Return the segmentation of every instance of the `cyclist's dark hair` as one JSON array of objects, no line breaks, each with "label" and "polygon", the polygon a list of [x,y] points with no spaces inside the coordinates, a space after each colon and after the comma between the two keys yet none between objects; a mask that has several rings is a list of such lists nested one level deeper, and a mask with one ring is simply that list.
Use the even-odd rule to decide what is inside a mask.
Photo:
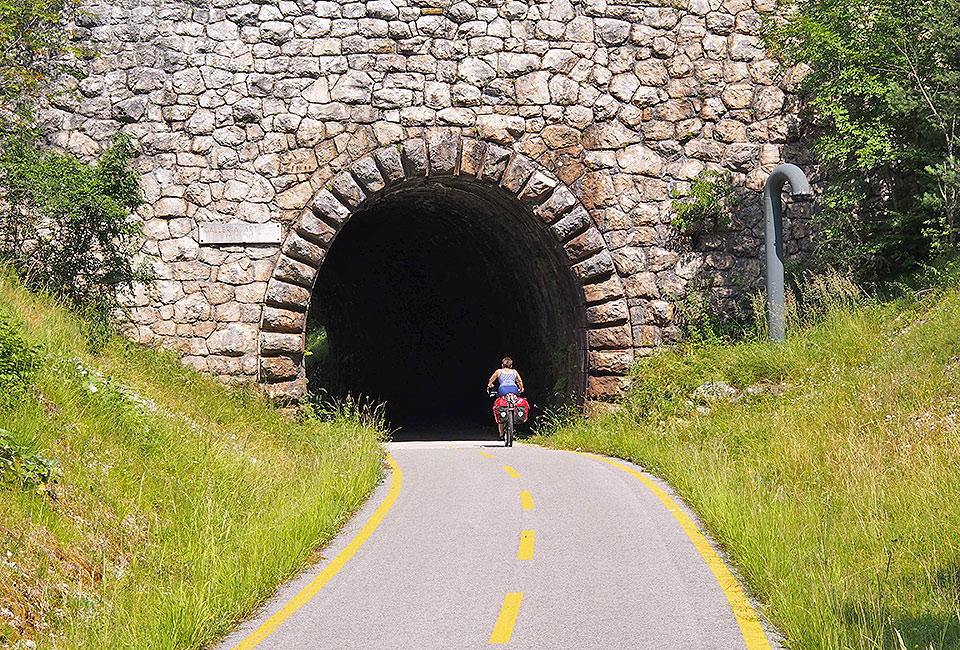
[{"label": "cyclist's dark hair", "polygon": [[504,357],[502,360],[502,366],[506,368],[512,368],[513,362],[513,360],[509,357]]}]

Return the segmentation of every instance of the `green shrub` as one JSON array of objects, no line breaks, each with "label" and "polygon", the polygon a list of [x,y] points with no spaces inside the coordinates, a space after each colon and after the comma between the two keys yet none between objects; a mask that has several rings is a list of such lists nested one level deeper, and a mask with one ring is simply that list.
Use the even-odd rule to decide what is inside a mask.
[{"label": "green shrub", "polygon": [[675,216],[671,222],[674,227],[687,234],[703,233],[720,228],[728,227],[731,223],[730,211],[740,205],[741,199],[735,195],[729,173],[707,170],[696,177],[692,182],[689,192],[685,193],[675,190],[671,191],[671,195],[675,200],[670,204]]},{"label": "green shrub", "polygon": [[9,431],[0,428],[0,483],[29,489],[36,486],[38,492],[49,493],[51,486],[56,483],[59,472],[57,460],[44,458],[34,453],[27,453],[14,439]]},{"label": "green shrub", "polygon": [[801,64],[807,72],[802,80],[803,99],[821,178],[818,253],[823,262],[852,267],[860,280],[883,280],[909,273],[937,255],[956,253],[960,239],[960,131],[960,96],[956,91],[960,76],[960,0],[871,0],[863,3],[828,0],[784,0],[768,21],[767,44],[788,65]]},{"label": "green shrub", "polygon": [[28,385],[28,381],[36,361],[36,350],[24,340],[19,330],[8,315],[0,313],[0,411],[12,405],[21,398]]},{"label": "green shrub", "polygon": [[103,321],[116,308],[116,291],[131,288],[134,283],[149,280],[150,268],[133,263],[141,235],[139,224],[130,215],[142,202],[137,175],[129,168],[136,151],[129,137],[120,134],[95,164],[86,164],[73,156],[40,150],[29,134],[18,133],[6,136],[0,145],[0,185],[5,191],[5,202],[0,212],[0,258],[11,264],[31,285],[67,299],[75,307]]}]

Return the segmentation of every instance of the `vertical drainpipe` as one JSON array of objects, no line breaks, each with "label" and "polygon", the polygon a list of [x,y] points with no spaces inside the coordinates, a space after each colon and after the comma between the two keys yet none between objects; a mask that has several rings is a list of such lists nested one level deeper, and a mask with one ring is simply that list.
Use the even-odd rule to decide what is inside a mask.
[{"label": "vertical drainpipe", "polygon": [[784,255],[781,196],[784,184],[789,183],[792,197],[800,199],[813,199],[813,193],[805,175],[800,168],[792,164],[786,163],[777,166],[771,173],[766,182],[763,193],[763,208],[765,224],[766,278],[769,338],[771,342],[781,342],[785,339],[784,268],[783,259]]}]

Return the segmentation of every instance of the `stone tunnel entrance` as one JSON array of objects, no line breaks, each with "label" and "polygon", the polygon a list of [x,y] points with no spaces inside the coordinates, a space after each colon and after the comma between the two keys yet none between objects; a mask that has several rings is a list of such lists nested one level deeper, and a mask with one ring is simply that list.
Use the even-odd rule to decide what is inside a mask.
[{"label": "stone tunnel entrance", "polygon": [[512,356],[523,377],[528,398],[538,405],[584,396],[587,369],[583,293],[563,253],[544,222],[512,194],[493,184],[459,177],[408,179],[363,203],[338,233],[319,270],[308,317],[306,370],[310,391],[322,387],[332,395],[364,395],[386,403],[386,415],[393,428],[490,424],[490,400],[484,393],[485,382],[504,356]]}]

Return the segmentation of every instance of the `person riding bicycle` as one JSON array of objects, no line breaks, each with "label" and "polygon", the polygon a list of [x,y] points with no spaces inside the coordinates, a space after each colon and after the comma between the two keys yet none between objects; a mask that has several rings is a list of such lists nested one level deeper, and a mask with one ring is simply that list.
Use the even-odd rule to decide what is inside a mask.
[{"label": "person riding bicycle", "polygon": [[[519,394],[523,392],[523,382],[518,372],[513,367],[513,362],[511,358],[507,357],[502,359],[502,364],[501,368],[495,371],[488,382],[488,389],[493,389],[496,381],[498,385],[497,391],[499,396],[502,397],[510,393]],[[499,429],[499,438],[504,438],[503,422],[498,423]]]}]

